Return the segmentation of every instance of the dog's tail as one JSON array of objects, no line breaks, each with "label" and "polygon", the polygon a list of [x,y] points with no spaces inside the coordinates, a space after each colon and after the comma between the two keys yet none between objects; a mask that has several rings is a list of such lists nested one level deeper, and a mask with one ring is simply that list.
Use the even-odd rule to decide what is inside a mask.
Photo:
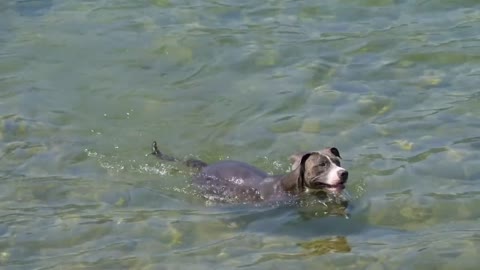
[{"label": "dog's tail", "polygon": [[152,153],[150,153],[160,159],[168,161],[179,161],[175,157],[169,156],[163,153],[158,149],[157,143],[155,140],[152,145]]},{"label": "dog's tail", "polygon": [[[155,140],[152,145],[152,153],[150,153],[160,159],[168,161],[176,162],[180,161],[180,160],[172,156],[167,155],[161,152],[158,148],[157,142]],[[183,162],[186,166],[198,169],[200,169],[208,165],[208,164],[200,160],[194,159],[189,159]]]}]

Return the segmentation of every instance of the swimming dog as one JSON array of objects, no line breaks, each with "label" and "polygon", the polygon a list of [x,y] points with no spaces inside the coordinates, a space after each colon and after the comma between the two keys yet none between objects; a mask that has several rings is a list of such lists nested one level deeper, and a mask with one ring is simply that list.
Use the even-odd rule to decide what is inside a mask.
[{"label": "swimming dog", "polygon": [[[256,202],[276,200],[283,198],[287,195],[297,195],[305,192],[314,191],[341,192],[345,187],[348,177],[348,171],[340,166],[341,157],[338,148],[330,147],[319,151],[312,151],[291,155],[292,167],[290,173],[278,175],[270,175],[254,166],[244,162],[232,160],[226,160],[208,164],[198,159],[190,159],[185,161],[186,166],[199,170],[194,177],[193,182],[205,194],[217,197],[228,198],[244,202]],[[163,160],[173,161],[179,160],[163,153],[158,149],[157,143],[153,141],[152,154]]]}]

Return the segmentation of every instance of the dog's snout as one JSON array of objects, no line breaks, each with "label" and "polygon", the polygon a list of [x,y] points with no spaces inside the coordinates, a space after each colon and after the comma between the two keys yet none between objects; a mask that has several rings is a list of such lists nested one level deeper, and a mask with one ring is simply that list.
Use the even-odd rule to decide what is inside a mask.
[{"label": "dog's snout", "polygon": [[344,170],[340,170],[342,171],[338,171],[338,175],[340,179],[343,182],[341,183],[345,183],[347,181],[348,177],[348,171]]}]

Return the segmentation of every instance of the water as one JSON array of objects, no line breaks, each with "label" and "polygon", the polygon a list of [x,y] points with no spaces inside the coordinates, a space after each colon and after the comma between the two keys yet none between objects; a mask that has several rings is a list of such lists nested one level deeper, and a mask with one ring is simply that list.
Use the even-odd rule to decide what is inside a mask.
[{"label": "water", "polygon": [[[0,2],[0,266],[7,269],[319,269],[477,269],[480,262],[480,88],[480,6],[476,0],[446,1],[361,0],[297,1],[182,1],[178,0],[100,1],[9,0]],[[288,170],[288,156],[296,152],[332,146],[338,147],[350,172],[348,209],[312,201],[294,206],[208,205],[189,184],[190,171],[178,164],[162,162],[147,154],[154,139],[165,152],[181,157],[195,156],[209,162],[229,158],[246,161],[275,174]]]}]

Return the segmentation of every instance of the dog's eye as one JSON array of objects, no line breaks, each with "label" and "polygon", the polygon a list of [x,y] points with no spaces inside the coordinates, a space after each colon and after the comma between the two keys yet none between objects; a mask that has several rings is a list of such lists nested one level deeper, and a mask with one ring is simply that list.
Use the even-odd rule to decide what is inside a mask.
[{"label": "dog's eye", "polygon": [[324,167],[326,166],[326,163],[324,162],[320,163],[319,162],[319,166]]}]

